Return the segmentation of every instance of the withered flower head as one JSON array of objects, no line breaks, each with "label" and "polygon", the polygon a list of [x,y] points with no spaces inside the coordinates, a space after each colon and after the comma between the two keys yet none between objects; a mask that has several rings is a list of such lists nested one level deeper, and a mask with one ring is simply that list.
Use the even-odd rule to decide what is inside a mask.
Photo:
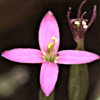
[{"label": "withered flower head", "polygon": [[74,37],[74,39],[83,39],[84,38],[84,34],[91,25],[95,19],[96,17],[96,5],[94,5],[94,8],[92,17],[89,23],[87,25],[88,19],[84,19],[84,15],[86,14],[86,11],[82,13],[84,14],[81,15],[81,11],[82,7],[86,2],[86,0],[84,0],[79,7],[77,17],[76,19],[70,19],[71,10],[71,6],[69,9],[67,15],[68,20],[69,24],[70,27]]}]

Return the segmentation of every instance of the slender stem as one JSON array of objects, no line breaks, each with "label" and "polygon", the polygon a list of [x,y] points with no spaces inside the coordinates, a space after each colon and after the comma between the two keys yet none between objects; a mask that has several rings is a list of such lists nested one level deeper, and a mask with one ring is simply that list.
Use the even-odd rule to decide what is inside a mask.
[{"label": "slender stem", "polygon": [[53,91],[47,98],[40,87],[39,94],[39,100],[54,100],[55,90],[53,90]]},{"label": "slender stem", "polygon": [[77,44],[76,50],[84,50],[84,39],[75,39],[75,41]]},{"label": "slender stem", "polygon": [[[71,65],[70,69],[69,84],[69,92],[68,97],[69,95],[69,100],[85,100],[87,95],[88,89],[88,69],[87,64],[78,64],[76,65]],[[84,40],[82,39],[78,40],[75,40],[77,44],[76,50],[84,50]]]}]

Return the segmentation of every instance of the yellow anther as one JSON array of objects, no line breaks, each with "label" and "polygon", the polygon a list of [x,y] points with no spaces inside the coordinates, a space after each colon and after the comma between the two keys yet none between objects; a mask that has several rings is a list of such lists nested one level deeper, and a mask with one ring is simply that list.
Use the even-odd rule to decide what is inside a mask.
[{"label": "yellow anther", "polygon": [[49,50],[53,45],[53,43],[48,43],[47,46]]},{"label": "yellow anther", "polygon": [[55,43],[59,41],[53,36],[52,39],[54,42],[52,43],[48,43],[47,46],[47,51],[48,53],[52,52],[55,48]]},{"label": "yellow anther", "polygon": [[[87,21],[82,21],[83,28],[88,28],[88,26],[86,22]],[[78,26],[79,26],[80,22],[81,21],[75,21],[74,24]]]},{"label": "yellow anther", "polygon": [[56,44],[58,42],[57,37],[56,39],[53,35],[52,39]]},{"label": "yellow anther", "polygon": [[79,21],[75,21],[74,24],[79,26],[80,22]]},{"label": "yellow anther", "polygon": [[82,21],[82,25],[86,25],[87,24],[86,21]]},{"label": "yellow anther", "polygon": [[88,26],[86,25],[84,25],[83,28],[88,28]]}]

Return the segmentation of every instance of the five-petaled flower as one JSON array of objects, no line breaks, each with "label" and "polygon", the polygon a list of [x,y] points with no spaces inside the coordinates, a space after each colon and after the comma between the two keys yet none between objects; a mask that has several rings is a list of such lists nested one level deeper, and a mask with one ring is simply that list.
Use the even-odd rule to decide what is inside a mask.
[{"label": "five-petaled flower", "polygon": [[96,4],[94,7],[93,14],[91,19],[89,23],[88,24],[87,26],[87,22],[88,20],[83,18],[86,13],[86,10],[81,16],[81,9],[84,4],[86,1],[87,0],[84,0],[79,7],[77,17],[76,19],[70,19],[71,9],[71,7],[70,7],[67,15],[69,24],[70,27],[74,37],[74,39],[84,39],[84,34],[91,25],[95,19],[96,17]]},{"label": "five-petaled flower", "polygon": [[51,11],[49,11],[44,17],[40,25],[39,34],[39,43],[41,51],[36,49],[24,48],[18,48],[6,51],[2,53],[2,56],[5,58],[15,62],[26,63],[42,63],[40,74],[40,84],[42,89],[46,96],[50,96],[49,95],[53,90],[55,86],[58,76],[59,71],[57,63],[60,64],[81,64],[91,62],[97,59],[99,59],[99,56],[96,54],[90,53],[90,52],[75,50],[64,50],[57,52],[58,50],[59,45],[60,41],[59,32],[59,28],[56,20]]}]

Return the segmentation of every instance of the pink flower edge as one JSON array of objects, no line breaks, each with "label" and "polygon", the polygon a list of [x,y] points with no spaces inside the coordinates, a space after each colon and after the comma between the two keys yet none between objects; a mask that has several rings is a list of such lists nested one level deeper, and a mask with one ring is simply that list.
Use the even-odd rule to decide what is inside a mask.
[{"label": "pink flower edge", "polygon": [[53,43],[54,41],[52,39],[53,35],[58,41],[59,42],[55,44],[55,51],[57,51],[59,47],[60,40],[59,33],[59,29],[58,24],[52,12],[50,11],[49,10],[45,16],[44,16],[40,25],[39,32],[39,42],[40,48],[41,50],[46,52],[47,50],[47,44],[49,43]]},{"label": "pink flower edge", "polygon": [[61,50],[63,51],[59,51],[58,54],[59,56],[56,62],[60,64],[80,64],[89,63],[98,59],[100,59],[100,56],[96,54],[90,52],[78,50]]},{"label": "pink flower edge", "polygon": [[2,57],[3,57],[12,61],[22,63],[42,63],[43,61],[42,55],[43,57],[43,55],[41,51],[36,49],[24,48],[15,48],[17,49],[13,49],[11,50],[5,51],[2,53]]},{"label": "pink flower edge", "polygon": [[56,63],[44,62],[41,67],[40,76],[40,81],[41,87],[46,96],[49,96],[50,94],[53,90],[57,81],[59,71],[58,66]]}]

